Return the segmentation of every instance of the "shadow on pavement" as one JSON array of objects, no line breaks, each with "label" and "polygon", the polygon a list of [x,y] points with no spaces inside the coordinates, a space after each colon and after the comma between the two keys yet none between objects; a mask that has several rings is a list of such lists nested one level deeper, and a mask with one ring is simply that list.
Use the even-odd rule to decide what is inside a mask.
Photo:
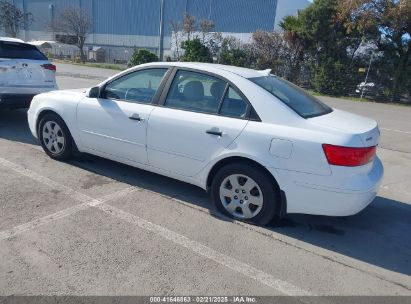
[{"label": "shadow on pavement", "polygon": [[0,138],[30,144],[38,144],[38,141],[32,135],[29,129],[27,118],[27,109],[11,110],[0,110]]},{"label": "shadow on pavement", "polygon": [[[294,214],[287,215],[285,219],[273,223],[264,229],[270,230],[293,238],[382,268],[407,275],[411,275],[411,206],[402,202],[378,196],[371,205],[359,214],[349,217],[329,217]],[[190,204],[211,209],[212,215],[220,219],[225,220],[214,208],[210,202],[207,194],[201,189],[172,179],[100,158],[89,155],[85,155],[69,162],[70,164],[130,185],[140,187],[164,195],[177,198]],[[23,143],[38,144],[29,131],[25,111],[19,110],[17,111],[0,111],[0,138]]]}]

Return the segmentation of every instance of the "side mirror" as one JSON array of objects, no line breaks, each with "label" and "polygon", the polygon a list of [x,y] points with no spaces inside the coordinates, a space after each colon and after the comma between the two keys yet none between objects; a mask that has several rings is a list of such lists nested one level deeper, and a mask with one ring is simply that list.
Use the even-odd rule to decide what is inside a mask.
[{"label": "side mirror", "polygon": [[93,88],[89,89],[88,96],[90,98],[99,98],[100,96],[100,87],[91,87]]}]

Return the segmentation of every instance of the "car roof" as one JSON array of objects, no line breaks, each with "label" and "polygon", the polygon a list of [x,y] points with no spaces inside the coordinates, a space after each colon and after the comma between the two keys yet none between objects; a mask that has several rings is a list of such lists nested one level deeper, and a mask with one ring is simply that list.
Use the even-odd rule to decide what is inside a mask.
[{"label": "car roof", "polygon": [[0,37],[0,41],[9,42],[26,43],[22,40],[17,38],[4,37]]},{"label": "car roof", "polygon": [[207,72],[213,72],[224,71],[232,73],[240,76],[246,78],[252,78],[266,76],[270,75],[271,70],[266,70],[262,71],[245,68],[225,65],[208,63],[188,62],[156,62],[154,63],[150,63],[150,65],[171,66],[186,68],[191,68],[201,70]]}]

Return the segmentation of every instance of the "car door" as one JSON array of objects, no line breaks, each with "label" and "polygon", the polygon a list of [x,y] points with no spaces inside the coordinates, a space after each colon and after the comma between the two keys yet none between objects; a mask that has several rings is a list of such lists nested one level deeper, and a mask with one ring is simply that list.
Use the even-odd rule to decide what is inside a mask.
[{"label": "car door", "polygon": [[162,91],[159,89],[168,69],[166,68],[152,68],[132,72],[110,82],[106,85],[100,94],[100,98],[86,98],[79,103],[77,111],[77,121],[82,144],[87,148],[120,158],[143,164],[147,164],[146,135],[147,122],[153,108],[152,103]]},{"label": "car door", "polygon": [[[186,176],[195,176],[212,159],[217,156],[232,143],[248,123],[247,114],[250,108],[247,102],[231,87],[223,80],[217,77],[194,71],[179,69],[175,74],[174,79],[169,81],[169,89],[163,93],[162,100],[160,106],[155,108],[151,114],[148,125],[147,142],[149,164],[160,169]],[[231,114],[226,110],[232,100],[237,101],[238,109]]]}]

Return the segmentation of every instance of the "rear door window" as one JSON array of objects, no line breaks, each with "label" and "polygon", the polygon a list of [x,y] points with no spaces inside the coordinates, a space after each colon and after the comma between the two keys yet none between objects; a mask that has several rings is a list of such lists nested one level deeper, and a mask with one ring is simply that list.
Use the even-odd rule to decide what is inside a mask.
[{"label": "rear door window", "polygon": [[35,46],[27,44],[10,42],[0,42],[0,58],[14,59],[18,59],[41,60],[48,60],[46,56],[39,51]]},{"label": "rear door window", "polygon": [[182,70],[177,72],[177,73],[170,88],[165,104],[166,107],[204,113],[217,114],[226,86],[226,82],[212,76],[200,73]]},{"label": "rear door window", "polygon": [[223,103],[220,110],[220,114],[224,116],[232,117],[237,118],[245,118],[247,114],[247,107],[248,109],[247,103],[240,95],[237,91],[230,86],[224,98]]}]

